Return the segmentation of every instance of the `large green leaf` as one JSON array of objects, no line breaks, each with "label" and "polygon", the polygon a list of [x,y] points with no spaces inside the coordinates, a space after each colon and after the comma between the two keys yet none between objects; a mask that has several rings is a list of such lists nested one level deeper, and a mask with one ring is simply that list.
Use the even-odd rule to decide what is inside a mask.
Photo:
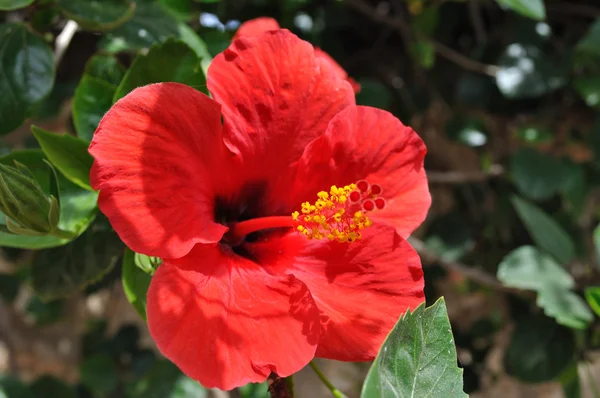
[{"label": "large green leaf", "polygon": [[538,20],[544,20],[546,17],[546,13],[545,6],[543,0],[496,0],[498,4],[505,7],[510,9],[526,17]]},{"label": "large green leaf", "polygon": [[575,345],[573,333],[569,330],[559,325],[551,319],[541,315],[535,315],[522,318],[517,325],[505,354],[504,361],[505,368],[508,373],[525,382],[537,383],[553,380],[559,376],[570,364],[574,357]]},{"label": "large green leaf", "polygon": [[507,47],[497,63],[500,68],[495,75],[497,85],[501,93],[506,97],[510,99],[514,99],[535,98],[555,90],[563,86],[566,81],[565,71],[558,60],[551,59],[542,52],[540,48],[522,43],[512,43]]},{"label": "large green leaf", "polygon": [[506,286],[537,291],[541,291],[546,285],[551,285],[567,289],[573,288],[575,284],[571,275],[558,264],[555,259],[534,247],[530,246],[522,246],[512,251],[507,255],[503,259],[499,265],[497,273],[498,279]]},{"label": "large green leaf", "polygon": [[109,272],[114,266],[123,249],[122,243],[106,221],[102,219],[96,222],[82,235],[74,241],[64,246],[37,252],[32,265],[32,283],[35,291],[45,299],[68,296],[99,280]]},{"label": "large green leaf", "polygon": [[515,288],[533,290],[538,292],[537,303],[544,310],[547,315],[556,319],[558,323],[572,328],[585,329],[592,320],[593,316],[584,301],[571,290],[575,285],[573,278],[557,263],[555,259],[534,247],[528,246],[522,246],[508,254],[499,265],[497,274],[498,278],[504,285]]},{"label": "large green leaf", "polygon": [[600,287],[590,287],[585,290],[585,296],[588,303],[594,312],[599,318],[600,316]]},{"label": "large green leaf", "polygon": [[576,48],[577,52],[584,53],[589,55],[596,56],[600,57],[600,18],[598,18],[590,27],[588,31],[584,37],[577,43]]},{"label": "large green leaf", "polygon": [[200,60],[194,51],[183,42],[171,39],[163,43],[152,47],[146,55],[138,55],[123,79],[115,94],[114,101],[118,100],[136,88],[142,86],[152,83],[161,82],[176,82],[186,84],[206,93],[206,82],[204,74],[202,70]]},{"label": "large green leaf", "polygon": [[31,108],[49,94],[54,82],[55,69],[52,51],[43,40],[28,30],[24,25],[16,24],[0,24],[0,134],[4,134],[14,130],[21,125],[29,114]]},{"label": "large green leaf", "polygon": [[75,20],[82,28],[90,30],[107,30],[114,29],[131,19],[134,13],[136,3],[129,0],[57,0],[57,4],[59,9],[67,18]]},{"label": "large green leaf", "polygon": [[81,364],[80,369],[81,383],[90,390],[101,396],[111,396],[110,394],[115,390],[118,384],[118,375],[117,368],[115,363],[108,354],[97,354],[88,358]]},{"label": "large green leaf", "polygon": [[521,148],[512,155],[510,161],[510,170],[515,184],[522,194],[532,199],[537,200],[547,199],[557,193],[566,180],[570,177],[567,168],[562,160],[554,156],[540,152],[530,148]]},{"label": "large green leaf", "polygon": [[32,383],[30,388],[37,397],[52,398],[77,398],[77,394],[73,388],[67,385],[61,380],[55,377],[49,376],[42,376]]},{"label": "large green leaf", "polygon": [[158,42],[162,42],[171,37],[176,37],[179,35],[178,28],[178,22],[157,2],[141,2],[137,1],[134,15],[130,20],[115,30],[109,32],[107,38],[109,39],[103,43],[104,48],[109,51],[114,52],[125,50],[135,50],[149,47]]},{"label": "large green leaf", "polygon": [[60,135],[46,131],[36,126],[32,126],[32,131],[45,154],[52,164],[70,181],[83,188],[93,191],[90,183],[89,176],[93,161],[92,157],[88,152],[88,143],[78,138],[65,134]]},{"label": "large green leaf", "polygon": [[17,379],[10,376],[4,376],[0,375],[0,398],[36,398],[36,395],[21,382]]},{"label": "large green leaf", "polygon": [[18,8],[23,8],[33,3],[34,0],[0,0],[0,10],[6,11],[11,10],[20,9]]},{"label": "large green leaf", "polygon": [[575,257],[575,246],[573,240],[565,230],[551,217],[538,207],[515,195],[511,199],[511,200],[519,217],[525,226],[531,237],[537,246],[551,254],[563,264],[570,262]]},{"label": "large green leaf", "polygon": [[123,259],[122,272],[122,282],[125,293],[128,300],[143,319],[146,319],[146,295],[152,277],[135,264],[135,253],[129,249],[126,249]]},{"label": "large green leaf", "polygon": [[202,387],[199,383],[183,375],[179,369],[173,364],[166,360],[157,360],[149,371],[141,378],[132,382],[127,386],[126,391],[125,398],[204,398],[208,397],[208,391]]},{"label": "large green leaf", "polygon": [[[58,173],[58,179],[60,194],[60,205],[61,211],[59,225],[59,229],[77,234],[82,233],[94,219],[97,212],[97,193],[85,190],[75,185]],[[45,191],[50,193],[51,187],[51,172],[48,165],[44,161],[45,157],[41,150],[22,150],[13,152],[0,158],[0,164],[12,165],[15,160],[25,165],[32,171],[36,180]],[[15,247],[33,249],[39,249],[60,246],[68,243],[71,239],[60,238],[53,236],[26,236],[9,234],[0,232],[0,246]],[[0,224],[6,224],[5,216],[0,213]]]},{"label": "large green leaf", "polygon": [[73,120],[77,134],[81,138],[89,142],[92,138],[94,132],[105,113],[109,110],[113,103],[113,98],[118,87],[125,73],[124,69],[115,57],[104,55],[95,55],[90,59],[86,65],[86,70],[84,75],[78,84],[73,101]]},{"label": "large green leaf", "polygon": [[457,365],[457,356],[451,329],[444,300],[440,298],[432,307],[425,308],[424,304],[418,307],[412,312],[407,312],[398,322],[388,336],[367,376],[361,395],[363,398],[394,397],[441,397],[450,398],[467,396],[463,391],[462,371]]}]

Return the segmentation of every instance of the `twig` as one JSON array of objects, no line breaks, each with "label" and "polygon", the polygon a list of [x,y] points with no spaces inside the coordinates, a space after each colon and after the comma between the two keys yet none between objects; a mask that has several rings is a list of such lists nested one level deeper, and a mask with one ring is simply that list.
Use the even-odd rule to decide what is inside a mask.
[{"label": "twig", "polygon": [[456,184],[476,182],[482,182],[501,175],[505,172],[501,165],[495,165],[491,167],[489,171],[467,171],[463,172],[459,171],[441,172],[429,171],[427,174],[428,182],[436,184]]},{"label": "twig", "polygon": [[482,285],[501,291],[515,291],[515,289],[506,287],[497,280],[495,276],[489,274],[479,269],[454,261],[449,261],[444,259],[436,253],[426,247],[425,243],[411,236],[408,240],[425,262],[436,263],[446,269],[457,272],[471,280]]},{"label": "twig", "polygon": [[495,76],[499,69],[497,66],[484,64],[469,58],[447,46],[428,37],[422,35],[417,32],[412,32],[409,27],[400,20],[380,13],[362,0],[346,0],[346,4],[360,12],[374,21],[394,28],[402,35],[406,35],[406,32],[410,32],[419,38],[418,39],[426,42],[432,45],[437,54],[458,65],[465,69],[473,72],[485,74],[489,76]]},{"label": "twig", "polygon": [[271,398],[294,398],[293,388],[293,384],[289,383],[287,378],[283,378],[272,372],[268,379],[268,390],[270,394]]},{"label": "twig", "polygon": [[55,49],[54,56],[55,66],[58,66],[72,39],[78,28],[78,24],[73,20],[69,20],[65,25],[62,31],[57,36],[55,42]]},{"label": "twig", "polygon": [[469,15],[473,28],[475,35],[476,40],[479,45],[484,44],[487,40],[487,35],[484,26],[483,20],[481,14],[480,0],[470,0],[468,6]]},{"label": "twig", "polygon": [[320,369],[313,360],[309,364],[315,373],[335,398],[346,398],[346,396],[331,383]]}]

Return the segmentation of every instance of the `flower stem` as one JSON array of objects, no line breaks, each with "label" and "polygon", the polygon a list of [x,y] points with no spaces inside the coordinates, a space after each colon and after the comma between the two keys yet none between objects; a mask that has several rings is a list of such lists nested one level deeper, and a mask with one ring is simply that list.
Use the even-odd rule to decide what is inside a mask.
[{"label": "flower stem", "polygon": [[330,382],[313,360],[309,364],[313,370],[320,379],[324,384],[330,391],[334,397],[339,398],[348,398]]}]

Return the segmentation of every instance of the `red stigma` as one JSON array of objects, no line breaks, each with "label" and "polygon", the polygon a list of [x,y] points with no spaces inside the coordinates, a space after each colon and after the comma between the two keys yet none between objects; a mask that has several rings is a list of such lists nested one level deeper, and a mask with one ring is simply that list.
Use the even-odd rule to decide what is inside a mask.
[{"label": "red stigma", "polygon": [[377,208],[377,209],[381,210],[386,207],[386,202],[384,198],[376,198],[374,201],[375,205]]},{"label": "red stigma", "polygon": [[356,183],[357,188],[362,192],[366,192],[369,190],[370,186],[370,184],[365,180],[361,180]]},{"label": "red stigma", "polygon": [[365,211],[373,211],[375,208],[375,204],[372,200],[368,199],[364,201],[363,200],[362,206]]},{"label": "red stigma", "polygon": [[362,196],[359,191],[354,191],[349,194],[349,199],[352,203],[356,203],[360,201],[362,197]]},{"label": "red stigma", "polygon": [[382,193],[382,189],[380,185],[374,184],[371,187],[371,194],[374,195],[380,195]]}]

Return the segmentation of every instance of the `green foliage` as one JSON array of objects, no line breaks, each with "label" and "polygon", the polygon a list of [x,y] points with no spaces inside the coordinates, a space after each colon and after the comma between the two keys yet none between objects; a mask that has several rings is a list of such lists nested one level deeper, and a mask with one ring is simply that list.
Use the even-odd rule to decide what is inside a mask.
[{"label": "green foliage", "polygon": [[34,381],[30,387],[31,390],[36,397],[53,398],[77,398],[77,394],[75,390],[56,377],[48,376],[42,376]]},{"label": "green foliage", "polygon": [[118,100],[136,88],[147,84],[159,82],[176,82],[186,84],[206,93],[206,80],[201,65],[200,60],[194,51],[183,42],[171,39],[162,44],[153,46],[146,55],[138,55],[127,72],[116,91],[114,101]]},{"label": "green foliage", "polygon": [[75,20],[82,28],[92,30],[109,30],[114,29],[126,22],[133,17],[134,11],[136,7],[136,3],[128,0],[57,0],[57,5],[60,10],[67,18]]},{"label": "green foliage", "polygon": [[551,217],[538,207],[528,202],[517,196],[513,196],[511,200],[519,217],[535,243],[540,248],[551,254],[562,263],[567,263],[573,259],[575,255],[575,246],[569,234]]},{"label": "green foliage", "polygon": [[10,376],[0,376],[0,398],[37,398],[23,383],[16,379]]},{"label": "green foliage", "polygon": [[385,341],[366,379],[361,395],[363,398],[419,396],[467,397],[463,391],[462,372],[456,365],[456,351],[444,300],[441,298],[430,308],[425,308],[424,303],[412,312],[407,312],[398,322]]},{"label": "green foliage", "polygon": [[55,71],[52,52],[43,40],[28,29],[25,25],[17,24],[0,24],[0,94],[0,121],[0,134],[4,134],[12,131],[19,127],[28,116],[32,113],[33,107],[49,94],[54,82]]},{"label": "green foliage", "polygon": [[[152,277],[141,267],[137,266],[135,259],[138,254],[128,249],[126,249],[123,259],[122,270],[122,282],[125,293],[128,300],[143,319],[146,319],[146,294]],[[149,264],[149,260],[143,262]],[[149,259],[146,255],[142,257]]]},{"label": "green foliage", "polygon": [[81,365],[80,370],[81,383],[87,388],[99,396],[109,396],[116,388],[118,384],[118,377],[116,365],[111,357],[107,354],[97,354],[86,359]]},{"label": "green foliage", "polygon": [[555,323],[552,319],[537,315],[523,318],[516,326],[504,358],[504,363],[506,371],[513,376],[528,383],[535,383],[549,381],[558,378],[574,359],[575,343],[573,335],[571,331]]},{"label": "green foliage", "polygon": [[25,7],[33,3],[34,0],[0,0],[0,10],[6,11],[7,10],[13,10]]},{"label": "green foliage", "polygon": [[499,5],[503,6],[512,10],[526,17],[538,20],[544,20],[546,17],[546,12],[544,2],[543,0],[496,0]]}]

